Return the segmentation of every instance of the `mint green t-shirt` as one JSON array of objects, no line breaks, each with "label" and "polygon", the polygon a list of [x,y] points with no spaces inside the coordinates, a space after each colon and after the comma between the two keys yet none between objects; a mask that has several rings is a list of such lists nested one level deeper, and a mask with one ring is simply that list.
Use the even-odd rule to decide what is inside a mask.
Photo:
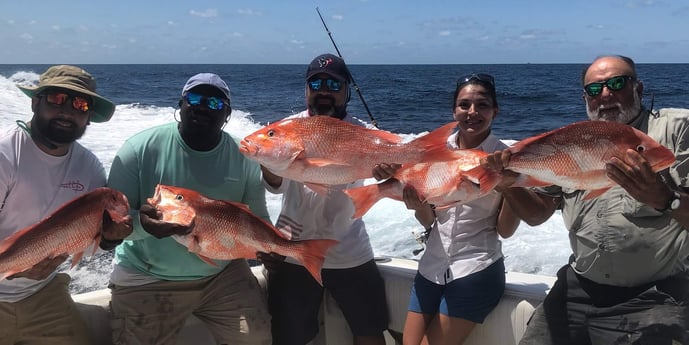
[{"label": "mint green t-shirt", "polygon": [[[147,198],[152,197],[157,184],[171,185],[194,190],[210,198],[244,203],[248,205],[254,214],[270,222],[266,206],[265,193],[259,165],[247,159],[239,152],[237,141],[224,131],[220,144],[210,151],[195,151],[185,144],[177,128],[177,122],[155,127],[136,134],[125,142],[118,152],[113,161],[108,180],[108,186],[121,191],[127,196],[132,210],[137,211]],[[138,212],[133,212],[134,231],[115,251],[115,261],[122,267],[135,270],[158,279],[169,280],[194,280],[213,275],[221,271],[229,263],[216,260],[218,268],[202,261],[185,247],[169,237],[158,239],[144,231],[140,224]]]}]

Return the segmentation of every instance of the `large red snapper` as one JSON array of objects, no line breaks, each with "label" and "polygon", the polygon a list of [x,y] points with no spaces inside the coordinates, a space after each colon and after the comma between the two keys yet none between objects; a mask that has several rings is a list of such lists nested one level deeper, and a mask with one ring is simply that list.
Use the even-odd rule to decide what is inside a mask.
[{"label": "large red snapper", "polygon": [[[509,148],[512,153],[507,169],[521,174],[514,186],[528,187],[554,185],[577,190],[589,190],[584,199],[595,198],[615,185],[606,175],[605,165],[614,157],[626,162],[626,151],[632,149],[640,153],[656,172],[670,167],[675,161],[675,155],[669,150],[644,133],[630,126],[616,122],[600,121],[582,121],[520,141]],[[482,190],[491,188],[498,183],[499,176],[482,170],[481,166],[472,171],[480,180]]]},{"label": "large red snapper", "polygon": [[356,180],[372,177],[372,171],[375,165],[383,162],[401,164],[424,161],[436,160],[447,153],[446,139],[453,131],[456,126],[456,122],[448,124],[428,134],[404,144],[401,137],[386,131],[370,129],[327,116],[311,116],[313,117],[285,119],[269,125],[245,137],[239,150],[249,158],[255,160],[277,175],[296,181],[318,185],[338,185],[350,183]]},{"label": "large red snapper", "polygon": [[171,236],[210,265],[217,265],[210,259],[229,260],[244,258],[256,258],[256,252],[272,252],[292,257],[302,263],[318,282],[321,283],[321,269],[327,250],[338,242],[336,240],[326,239],[295,241],[290,241],[271,224],[253,214],[245,204],[208,198],[195,191],[173,186],[157,185],[154,196],[146,201],[162,213],[162,220],[171,223],[193,226],[192,233],[183,236],[175,235]]},{"label": "large red snapper", "polygon": [[27,270],[47,258],[52,258],[65,254],[72,254],[72,267],[78,263],[86,249],[92,245],[94,253],[100,242],[104,213],[107,212],[112,221],[117,223],[124,222],[124,218],[128,215],[129,206],[126,196],[119,191],[105,187],[101,187],[82,195],[65,204],[50,215],[36,224],[21,230],[11,235],[0,242],[0,280],[17,273]]},{"label": "large red snapper", "polygon": [[383,198],[391,198],[395,200],[403,200],[403,190],[406,185],[410,185],[414,187],[421,198],[433,205],[438,209],[449,207],[455,204],[467,202],[482,196],[477,180],[465,174],[465,172],[479,165],[480,159],[488,154],[479,150],[468,149],[450,151],[455,159],[443,161],[437,161],[403,165],[391,178],[381,183],[343,190],[351,198],[355,207],[354,219],[362,216],[377,202]]}]

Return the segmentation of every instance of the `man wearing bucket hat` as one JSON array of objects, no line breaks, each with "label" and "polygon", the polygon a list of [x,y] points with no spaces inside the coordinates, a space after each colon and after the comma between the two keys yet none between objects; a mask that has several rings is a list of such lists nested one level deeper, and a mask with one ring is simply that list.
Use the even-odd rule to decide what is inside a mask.
[{"label": "man wearing bucket hat", "polygon": [[231,117],[230,88],[217,74],[201,73],[191,77],[183,87],[179,104],[180,120],[146,130],[129,138],[117,153],[110,171],[108,185],[123,192],[128,198],[131,208],[138,211],[134,225],[134,232],[116,251],[115,266],[110,278],[113,339],[114,344],[174,344],[178,333],[192,313],[205,323],[218,344],[271,344],[270,317],[262,290],[244,258],[229,261],[215,260],[217,266],[209,265],[169,236],[176,234],[181,235],[189,233],[192,228],[162,223],[154,207],[147,203],[158,183],[191,189],[211,198],[247,204],[253,213],[270,222],[259,166],[239,152],[239,139],[222,130]]},{"label": "man wearing bucket hat", "polygon": [[[115,108],[113,103],[96,93],[96,84],[93,76],[79,67],[60,65],[51,67],[41,75],[37,86],[17,86],[31,98],[32,119],[27,123],[18,120],[16,125],[0,133],[0,241],[21,229],[37,223],[66,203],[84,193],[105,185],[105,171],[97,157],[77,142],[90,122],[106,122],[113,115]],[[91,344],[86,327],[67,289],[71,278],[66,274],[56,272],[57,267],[67,259],[65,254],[39,263],[29,270],[15,274],[0,282],[0,344]],[[105,219],[101,249],[111,249],[132,231],[130,224],[117,226]]]}]

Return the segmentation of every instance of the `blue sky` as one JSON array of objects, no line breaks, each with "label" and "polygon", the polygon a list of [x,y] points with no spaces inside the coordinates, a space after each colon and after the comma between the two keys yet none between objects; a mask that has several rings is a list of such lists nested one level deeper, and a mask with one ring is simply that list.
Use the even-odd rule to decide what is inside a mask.
[{"label": "blue sky", "polygon": [[219,1],[199,0],[191,2],[131,0],[109,1],[82,0],[41,1],[0,0],[0,63],[154,63],[271,63],[304,64],[320,52],[335,52],[315,10],[318,6],[344,58],[351,64],[443,64],[492,63],[585,63],[602,54],[621,54],[630,56],[638,62],[689,62],[689,2],[677,0],[601,0],[597,1],[553,0],[404,1],[396,0],[284,1]]}]

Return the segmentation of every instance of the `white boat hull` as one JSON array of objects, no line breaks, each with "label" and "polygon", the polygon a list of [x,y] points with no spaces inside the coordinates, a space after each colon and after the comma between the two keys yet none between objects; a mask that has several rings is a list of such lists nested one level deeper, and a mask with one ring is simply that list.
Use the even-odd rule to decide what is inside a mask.
[{"label": "white boat hull", "polygon": [[[499,304],[491,313],[483,324],[476,327],[465,345],[489,345],[498,344],[502,345],[517,344],[525,330],[527,322],[533,310],[543,299],[554,282],[555,277],[509,272],[506,277],[507,282],[504,296]],[[385,281],[387,301],[390,315],[389,326],[390,333],[386,332],[387,344],[396,344],[396,339],[400,340],[406,316],[410,290],[417,268],[417,261],[393,258],[378,261],[378,267]],[[72,296],[92,331],[97,344],[111,344],[108,306],[110,299],[109,288]],[[312,343],[314,345],[352,345],[352,340],[348,326],[335,301],[326,293],[322,304],[320,333]],[[177,345],[195,345],[214,344],[213,339],[203,323],[192,316],[187,322],[178,339]],[[261,284],[265,289],[266,280],[261,266],[252,268],[254,273]]]}]

